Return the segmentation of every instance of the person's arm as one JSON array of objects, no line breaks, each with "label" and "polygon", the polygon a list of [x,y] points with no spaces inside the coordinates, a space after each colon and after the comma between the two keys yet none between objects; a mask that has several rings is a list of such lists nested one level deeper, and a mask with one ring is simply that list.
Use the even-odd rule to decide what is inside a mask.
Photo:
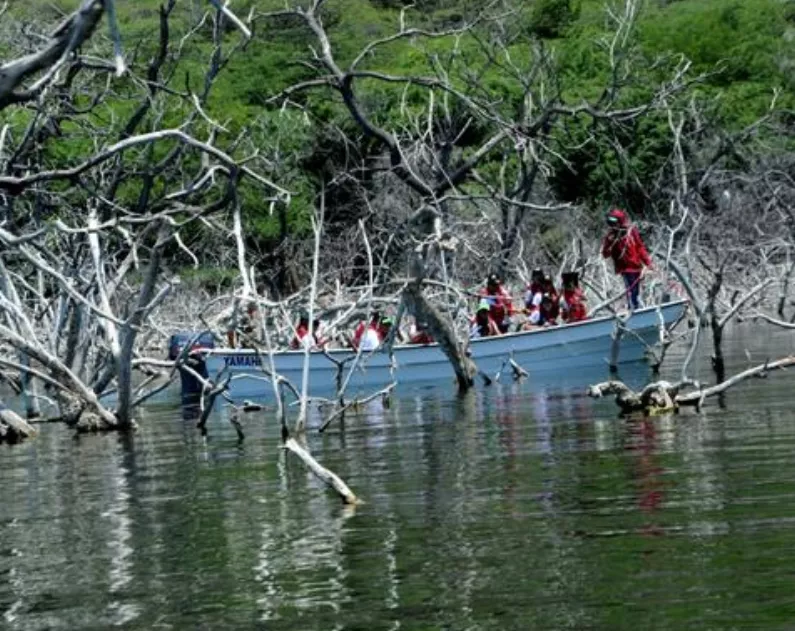
[{"label": "person's arm", "polygon": [[531,289],[528,287],[524,293],[523,302],[524,307],[523,310],[526,314],[528,312],[534,296]]},{"label": "person's arm", "polygon": [[513,297],[511,293],[504,287],[502,288],[503,302],[505,306],[506,314],[508,317],[512,317],[514,314]]},{"label": "person's arm", "polygon": [[565,295],[561,295],[559,299],[558,304],[561,316],[564,321],[568,321],[570,307],[566,300]]},{"label": "person's arm", "polygon": [[609,258],[611,255],[612,247],[614,242],[614,238],[609,233],[604,236],[602,243],[601,252],[603,258]]}]

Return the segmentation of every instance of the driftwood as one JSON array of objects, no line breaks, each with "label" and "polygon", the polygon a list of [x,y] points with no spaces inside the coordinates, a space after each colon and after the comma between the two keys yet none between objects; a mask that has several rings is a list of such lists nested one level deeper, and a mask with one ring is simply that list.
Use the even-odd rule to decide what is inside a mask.
[{"label": "driftwood", "polygon": [[753,320],[761,319],[777,327],[787,329],[795,329],[795,322],[790,322],[774,318],[763,313],[758,313],[753,316]]},{"label": "driftwood", "polygon": [[363,405],[379,397],[379,396],[386,401],[390,394],[397,384],[397,382],[393,382],[386,387],[362,399],[356,399],[335,410],[324,422],[319,429],[320,433],[324,432],[328,427],[337,417],[344,416],[345,412],[349,409]]},{"label": "driftwood", "polygon": [[280,419],[283,448],[297,456],[313,474],[334,490],[345,505],[357,505],[363,503],[353,492],[342,479],[333,472],[319,464],[308,450],[291,437],[287,424],[286,415],[286,406],[283,399],[283,390],[280,384],[276,386],[278,391],[277,401],[278,407],[277,413]]},{"label": "driftwood", "polygon": [[283,448],[294,454],[307,466],[313,474],[333,489],[340,497],[345,504],[352,505],[362,504],[362,502],[353,492],[342,479],[333,472],[319,464],[313,457],[308,450],[303,447],[293,438],[288,435],[283,442]]},{"label": "driftwood", "polygon": [[37,430],[24,420],[23,418],[0,402],[0,442],[16,443],[33,436],[37,434]]},{"label": "driftwood", "polygon": [[[675,383],[664,381],[657,381],[649,384],[639,392],[634,391],[622,382],[615,380],[604,382],[590,386],[587,392],[589,396],[597,398],[612,394],[623,415],[635,412],[649,413],[675,411],[683,406],[694,406],[699,410],[706,398],[720,395],[731,387],[749,378],[765,376],[770,370],[784,369],[795,364],[795,356],[790,356],[745,370],[713,386],[704,388],[697,381],[685,380]],[[685,393],[684,388],[695,388]]]},{"label": "driftwood", "polygon": [[697,386],[696,382],[687,380],[673,384],[667,381],[658,381],[648,384],[641,392],[636,392],[620,381],[612,380],[590,386],[588,390],[588,396],[597,398],[609,395],[615,395],[615,401],[623,413],[628,413],[640,411],[648,412],[655,411],[673,411],[677,406],[677,399],[680,390],[687,386]]}]

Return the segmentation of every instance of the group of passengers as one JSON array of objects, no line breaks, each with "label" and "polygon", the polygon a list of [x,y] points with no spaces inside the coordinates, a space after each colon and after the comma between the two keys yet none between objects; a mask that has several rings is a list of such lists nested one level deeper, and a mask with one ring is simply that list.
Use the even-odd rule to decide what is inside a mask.
[{"label": "group of passengers", "polygon": [[[563,273],[561,292],[557,291],[549,275],[538,269],[533,272],[524,297],[524,308],[520,317],[515,313],[512,296],[503,286],[499,277],[491,275],[482,291],[471,329],[471,339],[502,334],[508,332],[515,321],[518,331],[559,324],[559,318],[564,324],[584,320],[587,316],[584,294],[579,286],[579,275],[575,272]],[[652,261],[638,230],[630,221],[628,214],[622,209],[614,208],[608,212],[605,218],[608,230],[602,240],[601,249],[602,256],[613,260],[615,271],[624,281],[628,306],[632,310],[640,308],[641,282],[646,269],[652,267]]]},{"label": "group of passengers", "polygon": [[[345,338],[344,346],[364,352],[370,352],[375,350],[391,337],[399,343],[422,344],[428,344],[434,342],[423,323],[415,323],[407,336],[396,326],[393,317],[383,315],[380,311],[374,310],[367,320],[360,322],[354,331],[352,336]],[[290,349],[295,350],[308,347],[320,349],[329,347],[331,340],[325,337],[322,324],[318,319],[313,320],[312,337],[309,336],[310,327],[308,314],[302,312],[299,317],[299,321],[295,329],[295,333],[290,343]]]},{"label": "group of passengers", "polygon": [[[562,274],[560,289],[556,288],[551,276],[540,269],[534,269],[524,292],[522,308],[517,310],[511,293],[496,274],[489,275],[485,285],[477,295],[478,302],[470,321],[470,339],[498,336],[512,331],[525,331],[545,327],[580,322],[588,317],[585,296],[579,284],[579,274],[573,271]],[[636,228],[630,222],[624,210],[613,209],[606,216],[608,231],[602,242],[602,256],[613,259],[616,271],[624,278],[629,308],[634,309],[640,306],[639,297],[640,283],[644,268],[651,265],[651,260]],[[386,342],[417,344],[428,344],[434,341],[425,322],[416,321],[407,335],[394,325],[394,319],[374,310],[367,320],[360,323],[351,337],[346,338],[342,345],[364,352],[371,352]],[[313,348],[327,348],[331,342],[324,337],[321,322],[315,318],[310,328],[308,314],[302,311],[290,345],[290,349]]]},{"label": "group of passengers", "polygon": [[[576,272],[563,273],[562,289],[558,291],[549,275],[538,269],[533,272],[524,294],[523,309],[515,310],[513,297],[495,274],[490,275],[484,287],[479,293],[477,306],[471,320],[470,339],[500,335],[513,329],[518,331],[551,326],[560,322],[571,323],[583,320],[588,316],[584,295],[579,286],[579,278]],[[377,311],[373,311],[367,320],[360,322],[352,334],[345,342],[348,347],[365,352],[374,351],[391,337],[394,342],[421,345],[434,343],[426,323],[416,320],[406,336],[395,324],[394,319]],[[326,348],[329,344],[319,320],[315,318],[310,329],[308,313],[301,312],[290,345],[290,349],[313,348]]]},{"label": "group of passengers", "polygon": [[507,333],[513,329],[519,331],[552,326],[562,323],[574,323],[588,318],[584,293],[579,286],[579,276],[577,272],[567,272],[562,275],[562,286],[559,292],[550,275],[537,268],[533,272],[524,294],[522,310],[515,310],[513,296],[503,285],[500,278],[495,274],[490,275],[479,295],[480,299],[470,328],[470,338],[474,339]]}]

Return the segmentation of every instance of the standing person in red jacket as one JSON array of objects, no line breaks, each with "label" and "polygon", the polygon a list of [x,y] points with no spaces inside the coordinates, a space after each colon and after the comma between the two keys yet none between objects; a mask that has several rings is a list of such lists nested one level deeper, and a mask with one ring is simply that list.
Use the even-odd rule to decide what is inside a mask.
[{"label": "standing person in red jacket", "polygon": [[641,287],[641,279],[645,268],[651,266],[652,262],[640,235],[636,227],[630,223],[627,213],[620,209],[612,209],[607,216],[608,231],[602,242],[602,256],[613,260],[616,273],[622,275],[625,283],[629,308],[633,310],[641,307],[639,296]]}]

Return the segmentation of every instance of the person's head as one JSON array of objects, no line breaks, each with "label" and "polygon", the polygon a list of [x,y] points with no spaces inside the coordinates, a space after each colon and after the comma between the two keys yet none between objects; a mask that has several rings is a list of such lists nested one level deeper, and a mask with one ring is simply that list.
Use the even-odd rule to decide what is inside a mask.
[{"label": "person's head", "polygon": [[542,269],[537,268],[532,271],[531,276],[531,282],[540,284],[543,280],[545,275]]},{"label": "person's head", "polygon": [[478,305],[475,313],[476,319],[480,322],[484,322],[488,320],[490,307],[489,303],[485,300],[481,300]]},{"label": "person's head", "polygon": [[551,275],[547,273],[545,273],[541,282],[542,286],[545,288],[553,288],[553,283]]},{"label": "person's head", "polygon": [[562,280],[563,288],[567,290],[573,290],[579,286],[579,276],[577,272],[564,272],[562,275]]},{"label": "person's head", "polygon": [[497,274],[493,273],[488,276],[486,284],[488,290],[494,291],[498,290],[501,284],[501,279]]},{"label": "person's head", "polygon": [[308,326],[309,320],[309,316],[307,311],[302,309],[299,313],[299,325],[301,325]]},{"label": "person's head", "polygon": [[373,324],[380,324],[380,322],[382,318],[380,311],[374,309],[371,313],[370,318],[370,322]]},{"label": "person's head", "polygon": [[628,216],[624,210],[618,208],[614,208],[607,213],[606,222],[609,229],[614,230],[620,230],[626,228],[628,221]]}]

